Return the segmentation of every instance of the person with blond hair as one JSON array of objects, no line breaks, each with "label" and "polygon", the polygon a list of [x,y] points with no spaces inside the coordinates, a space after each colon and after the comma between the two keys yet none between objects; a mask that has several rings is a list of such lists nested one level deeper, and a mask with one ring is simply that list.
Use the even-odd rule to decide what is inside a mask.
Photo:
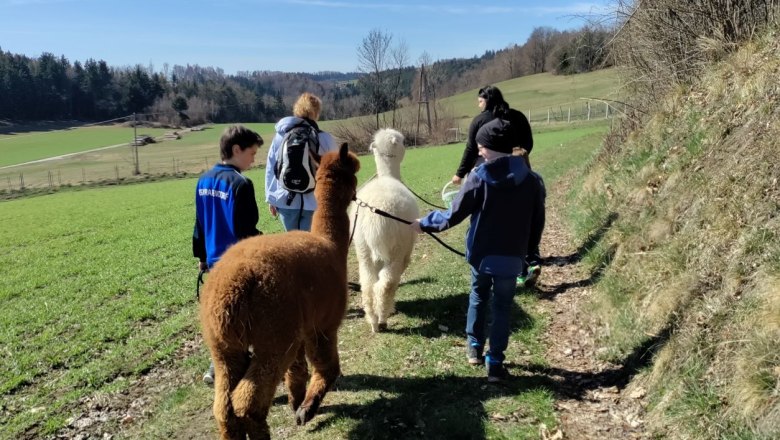
[{"label": "person with blond hair", "polygon": [[292,194],[283,186],[278,177],[276,171],[280,151],[286,134],[294,128],[307,125],[316,131],[319,146],[315,156],[319,157],[330,151],[336,151],[337,147],[335,140],[330,134],[319,129],[317,122],[320,116],[322,104],[320,98],[310,92],[305,92],[298,98],[293,107],[293,116],[284,117],[275,126],[276,133],[269,148],[266,165],[265,186],[265,198],[272,216],[281,218],[285,231],[296,230],[310,230],[314,211],[317,206],[313,192]]}]

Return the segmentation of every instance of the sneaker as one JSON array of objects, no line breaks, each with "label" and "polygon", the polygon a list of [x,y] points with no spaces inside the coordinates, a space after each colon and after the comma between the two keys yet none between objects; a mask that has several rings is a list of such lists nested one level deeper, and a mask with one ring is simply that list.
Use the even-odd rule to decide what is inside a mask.
[{"label": "sneaker", "polygon": [[467,351],[467,359],[469,364],[475,366],[484,364],[484,358],[482,355],[481,351],[478,346],[471,345],[469,344]]},{"label": "sneaker", "polygon": [[517,284],[521,287],[528,287],[533,286],[538,279],[541,272],[541,265],[533,265],[528,268],[527,274],[523,275],[517,277]]},{"label": "sneaker", "polygon": [[214,368],[213,363],[211,363],[208,370],[205,372],[202,378],[203,381],[206,385],[211,386],[214,384]]},{"label": "sneaker", "polygon": [[509,373],[503,365],[499,363],[487,363],[487,379],[489,383],[499,383],[506,379],[510,377]]}]

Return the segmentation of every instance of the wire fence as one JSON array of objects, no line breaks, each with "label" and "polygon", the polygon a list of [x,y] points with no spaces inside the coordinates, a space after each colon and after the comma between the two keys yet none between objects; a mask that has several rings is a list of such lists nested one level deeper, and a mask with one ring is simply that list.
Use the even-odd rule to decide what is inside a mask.
[{"label": "wire fence", "polygon": [[[180,177],[200,174],[211,168],[220,158],[216,155],[199,155],[195,153],[184,153],[180,156],[161,153],[159,146],[166,144],[150,144],[155,147],[133,145],[132,140],[117,154],[113,162],[104,159],[99,161],[75,160],[63,163],[53,162],[42,162],[29,166],[0,169],[0,194],[14,194],[56,189],[60,187],[91,185],[110,185],[151,180],[168,177]],[[547,108],[528,109],[526,115],[532,124],[572,123],[611,118],[624,111],[622,103],[591,100],[582,100]],[[449,130],[455,142],[465,141],[466,133],[458,126]]]},{"label": "wire fence", "polygon": [[200,174],[214,166],[219,160],[218,156],[199,158],[182,158],[172,157],[168,160],[148,161],[140,161],[137,174],[135,164],[131,162],[92,164],[80,167],[72,166],[67,166],[60,168],[0,172],[0,191],[7,193],[34,191],[63,187],[89,185],[110,185],[157,179],[170,176],[181,177]]},{"label": "wire fence", "polygon": [[581,100],[552,107],[531,109],[527,109],[526,116],[531,123],[571,123],[601,119],[609,119],[624,112],[624,104],[617,102],[609,102],[589,100]]}]

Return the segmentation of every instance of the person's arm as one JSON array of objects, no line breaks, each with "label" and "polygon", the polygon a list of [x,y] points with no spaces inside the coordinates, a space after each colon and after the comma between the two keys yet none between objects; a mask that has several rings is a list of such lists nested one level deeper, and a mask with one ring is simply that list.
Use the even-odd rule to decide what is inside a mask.
[{"label": "person's arm", "polygon": [[[462,178],[471,171],[478,157],[478,150],[476,140],[475,140],[477,132],[481,126],[483,117],[482,113],[473,119],[469,127],[466,145],[458,168],[452,182],[459,183]],[[459,178],[457,182],[455,182],[455,177]]]},{"label": "person's arm", "polygon": [[[444,211],[439,210],[430,212],[429,214],[419,220],[419,229],[424,232],[440,232],[455,226],[471,215],[482,203],[483,194],[482,181],[477,176],[468,178],[453,201],[450,210]],[[418,226],[414,224],[411,226],[416,229]]]},{"label": "person's arm", "polygon": [[200,209],[197,199],[197,188],[196,191],[196,217],[193,230],[192,245],[193,256],[198,259],[199,265],[199,270],[207,270],[207,257],[205,239],[205,233],[200,220],[201,216]]},{"label": "person's arm", "polygon": [[518,131],[517,133],[519,144],[518,146],[525,149],[529,154],[533,148],[533,139],[531,126],[527,118],[522,112],[515,110],[515,117],[513,122],[516,126]]},{"label": "person's arm", "polygon": [[199,262],[205,264],[207,260],[205,241],[205,235],[201,225],[198,219],[196,219],[193,232],[192,243],[193,256],[198,259]]},{"label": "person's arm", "polygon": [[276,180],[275,171],[279,146],[281,142],[282,138],[277,132],[274,137],[269,148],[266,163],[264,187],[265,189],[265,200],[268,205],[270,214],[274,217],[278,216],[276,208],[272,203],[271,205],[269,195],[271,192],[272,183]]},{"label": "person's arm", "polygon": [[248,178],[244,183],[236,188],[233,218],[234,229],[237,240],[261,234],[257,228],[257,224],[259,220],[259,214],[252,182]]},{"label": "person's arm", "polygon": [[337,151],[338,147],[336,143],[335,138],[329,133],[322,131],[321,130],[318,134],[320,144],[319,155],[321,156],[328,152]]}]

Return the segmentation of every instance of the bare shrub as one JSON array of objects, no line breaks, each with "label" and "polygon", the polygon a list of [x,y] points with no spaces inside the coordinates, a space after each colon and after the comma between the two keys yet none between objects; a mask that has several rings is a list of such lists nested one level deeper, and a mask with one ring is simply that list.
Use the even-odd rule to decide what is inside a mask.
[{"label": "bare shrub", "polygon": [[[438,103],[430,107],[431,119],[431,126],[429,131],[427,123],[427,113],[424,108],[418,109],[416,105],[409,105],[398,110],[395,115],[395,124],[390,124],[388,112],[380,116],[380,125],[384,128],[394,128],[403,134],[408,145],[442,144],[455,141],[452,129],[459,126],[451,109]],[[351,119],[338,124],[333,128],[332,133],[342,142],[347,142],[352,150],[358,152],[367,152],[373,136],[376,131],[376,121],[370,117],[360,117]],[[419,112],[419,132],[418,129],[418,110]]]},{"label": "bare shrub", "polygon": [[711,62],[720,60],[727,54],[735,51],[739,44],[753,37],[755,33],[777,23],[780,6],[780,0],[617,0],[617,10],[623,21],[613,41],[612,53],[618,64],[628,68],[629,83],[636,92],[635,97],[643,101],[641,107],[648,108],[669,90],[680,84],[687,84],[699,77]]}]

